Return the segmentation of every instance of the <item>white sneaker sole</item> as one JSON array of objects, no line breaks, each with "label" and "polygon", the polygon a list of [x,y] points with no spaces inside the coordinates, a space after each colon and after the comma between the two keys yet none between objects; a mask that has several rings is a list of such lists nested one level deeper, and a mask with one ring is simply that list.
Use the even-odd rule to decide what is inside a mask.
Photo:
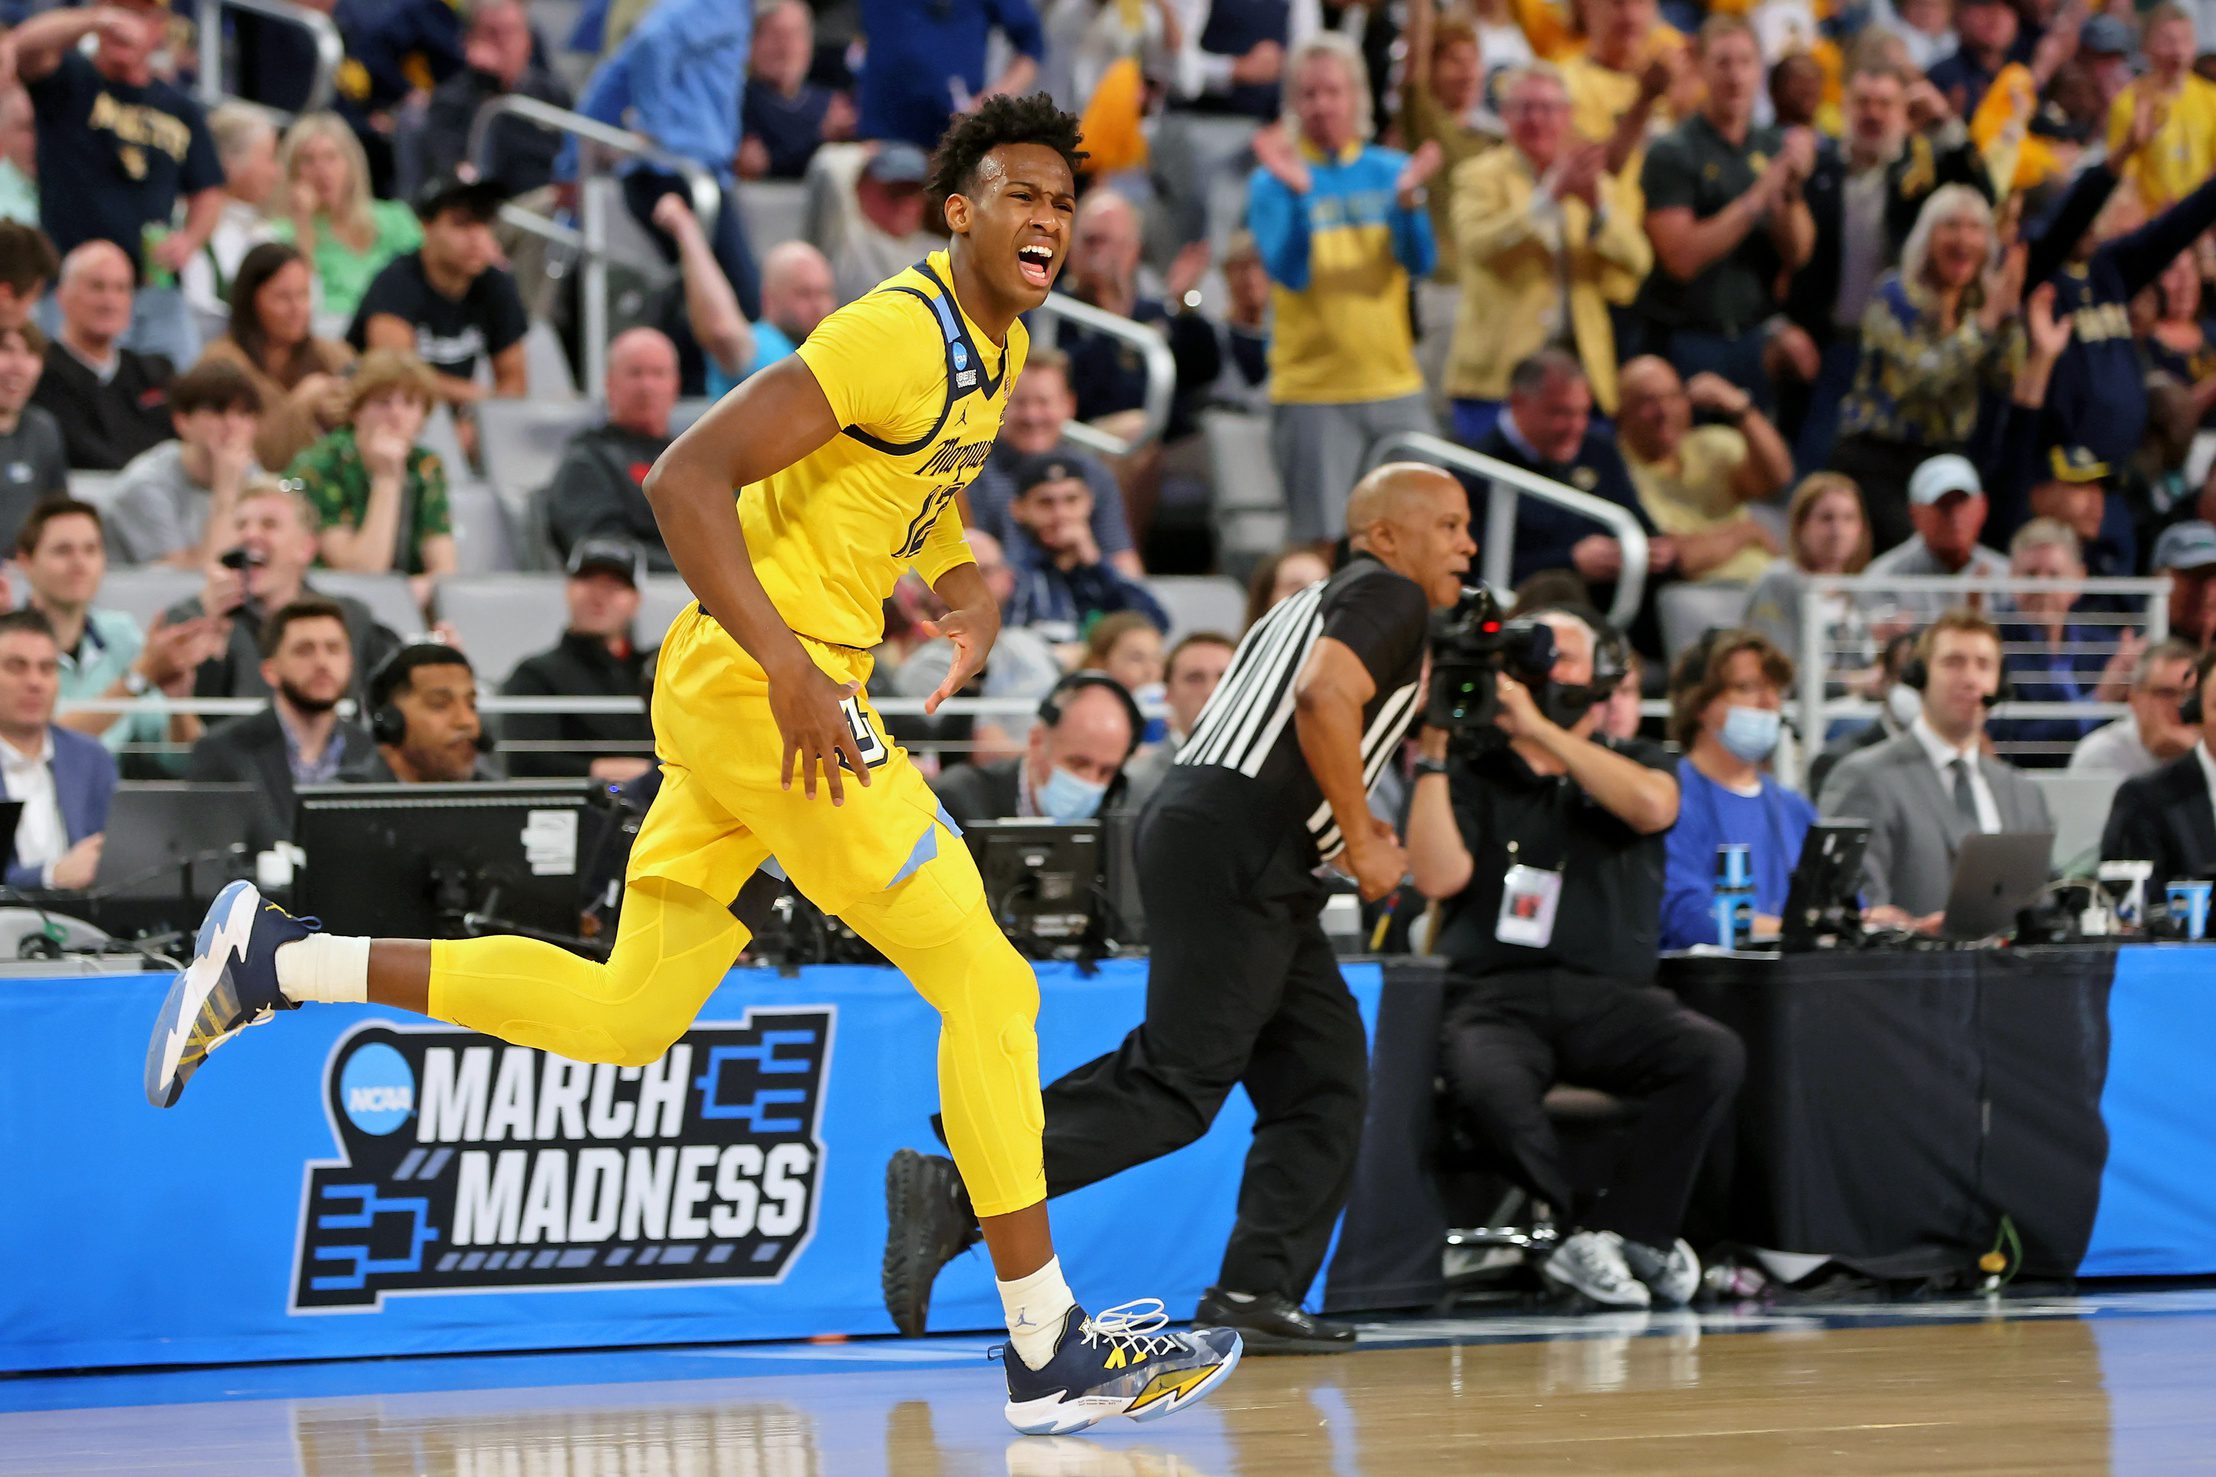
[{"label": "white sneaker sole", "polygon": [[[202,929],[193,960],[177,977],[157,1017],[146,1066],[145,1091],[151,1106],[170,1107],[182,1093],[177,1073],[202,1007],[224,980],[234,952],[242,957],[261,898],[255,887],[237,882],[227,904],[220,898]],[[208,1049],[229,1039],[228,1034]]]},{"label": "white sneaker sole", "polygon": [[[1011,1426],[1023,1435],[1061,1435],[1083,1430],[1117,1415],[1126,1415],[1137,1423],[1156,1421],[1204,1399],[1237,1367],[1244,1350],[1243,1339],[1221,1363],[1210,1368],[1200,1380],[1180,1389],[1174,1389],[1133,1409],[1146,1396],[1126,1397],[1085,1396],[1070,1401],[1054,1396],[1026,1402],[1008,1401],[1003,1413]],[[1017,1357],[1011,1348],[1005,1357]]]},{"label": "white sneaker sole", "polygon": [[1634,1281],[1625,1292],[1612,1295],[1555,1271],[1555,1262],[1551,1259],[1540,1268],[1542,1277],[1554,1286],[1573,1293],[1602,1308],[1623,1311],[1648,1311],[1651,1306],[1651,1295],[1645,1285]]}]

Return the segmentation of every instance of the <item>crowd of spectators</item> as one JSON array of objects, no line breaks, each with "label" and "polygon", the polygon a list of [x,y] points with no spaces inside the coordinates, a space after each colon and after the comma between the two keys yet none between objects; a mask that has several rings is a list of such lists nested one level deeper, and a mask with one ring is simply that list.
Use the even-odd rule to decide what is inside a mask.
[{"label": "crowd of spectators", "polygon": [[[0,60],[0,548],[14,549],[0,624],[0,779],[23,802],[9,885],[84,886],[117,774],[255,783],[257,842],[284,840],[298,784],[572,774],[650,787],[652,647],[641,594],[674,567],[641,489],[687,408],[787,356],[830,314],[942,243],[927,199],[928,152],[948,119],[992,95],[1043,89],[1083,117],[1090,154],[1060,290],[1163,340],[1175,372],[1162,435],[1149,438],[1148,365],[1128,337],[1066,320],[1037,334],[991,455],[963,492],[964,527],[1006,626],[971,694],[1040,704],[1038,718],[900,718],[957,818],[1093,815],[1145,799],[1255,621],[1332,570],[1350,486],[1406,436],[1431,434],[1616,507],[1644,540],[1525,494],[1501,559],[1522,611],[1541,610],[1588,711],[1523,723],[1489,783],[1533,816],[1599,775],[1575,844],[1626,868],[1622,904],[1657,921],[1530,977],[1493,956],[1490,834],[1463,808],[1431,815],[1417,875],[1495,995],[1459,1005],[1458,1092],[1545,1187],[1558,1173],[1513,1071],[1529,1046],[1494,1029],[1503,991],[1585,1000],[1570,974],[1639,975],[1622,957],[1709,941],[1715,847],[1751,845],[1758,928],[1774,928],[1800,836],[1820,813],[1872,822],[1864,897],[1872,925],[1931,932],[1965,836],[2053,828],[2035,767],[2124,781],[2102,848],[2188,874],[2216,867],[2207,690],[2216,667],[2216,238],[2216,31],[2205,7],[1972,0],[1845,6],[1681,0],[976,0],[591,0],[561,35],[526,0],[321,1],[347,47],[329,110],[299,113],[310,59],[287,30],[241,12],[223,41],[235,100],[204,107],[189,5],[14,5]],[[575,222],[580,188],[602,175],[656,262],[631,262],[589,412],[508,527],[561,585],[563,621],[512,671],[478,673],[439,605],[503,467],[486,444],[487,405],[561,395],[532,343],[584,364],[577,280],[515,214]],[[877,689],[921,697],[949,668],[932,592],[911,576],[888,602]],[[1682,1048],[1680,1122],[1703,1136],[1739,1068],[1695,1023],[1656,1017]],[[1251,593],[1240,629],[1178,631],[1150,571],[1230,575]],[[644,134],[653,151],[617,159],[491,109],[519,97]],[[111,566],[185,570],[202,588],[144,625],[101,597]],[[1289,544],[1261,558],[1191,512],[1274,488]],[[478,683],[514,698],[640,699],[639,712],[479,718]],[[1645,1244],[1664,1245],[1682,1199],[1675,1171],[1624,1200]],[[384,622],[322,573],[407,579],[414,620]],[[1377,788],[1380,819],[1409,828],[1429,734]],[[1869,716],[1795,734],[1782,713],[1810,682]],[[266,697],[261,713],[205,726],[170,700]],[[1505,485],[1467,474],[1473,533],[1486,538]],[[1890,586],[2011,576],[2044,583],[2025,594]],[[1642,544],[1641,598],[1619,632],[1603,623]],[[2167,579],[2151,598],[2085,592],[2087,578]],[[1220,454],[1217,418],[1253,428],[1251,465]],[[713,184],[712,219],[678,161]]]}]

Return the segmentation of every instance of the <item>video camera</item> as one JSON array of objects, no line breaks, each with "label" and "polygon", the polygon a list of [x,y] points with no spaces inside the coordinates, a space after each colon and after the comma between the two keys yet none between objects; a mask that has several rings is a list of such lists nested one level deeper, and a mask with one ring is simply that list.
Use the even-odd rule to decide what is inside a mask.
[{"label": "video camera", "polygon": [[1495,677],[1504,672],[1542,690],[1556,659],[1554,632],[1545,624],[1526,618],[1508,620],[1487,588],[1467,588],[1452,609],[1433,613],[1430,636],[1433,665],[1424,722],[1447,731],[1457,744],[1481,745],[1506,738],[1494,723],[1500,707]]}]

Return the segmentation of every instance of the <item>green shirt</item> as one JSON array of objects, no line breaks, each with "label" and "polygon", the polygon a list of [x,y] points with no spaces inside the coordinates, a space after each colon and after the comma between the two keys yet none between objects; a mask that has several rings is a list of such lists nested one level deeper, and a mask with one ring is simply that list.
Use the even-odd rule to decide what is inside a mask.
[{"label": "green shirt", "polygon": [[[372,200],[369,209],[376,236],[367,251],[357,252],[338,239],[325,216],[315,221],[316,248],[311,262],[320,290],[318,322],[350,323],[371,281],[391,260],[422,245],[421,225],[410,207],[396,201]],[[291,219],[278,218],[271,221],[273,239],[291,244],[296,236]]]},{"label": "green shirt", "polygon": [[[1764,222],[1758,222],[1735,248],[1688,282],[1678,282],[1657,261],[1638,302],[1641,314],[1656,324],[1698,332],[1736,335],[1755,330],[1780,309],[1773,286],[1782,264]],[[1648,153],[1641,177],[1647,215],[1666,208],[1689,208],[1696,221],[1714,217],[1752,186],[1781,147],[1783,135],[1776,128],[1750,127],[1744,147],[1733,147],[1703,114],[1696,114],[1656,141]]]},{"label": "green shirt", "polygon": [[[315,508],[321,527],[358,528],[368,511],[372,483],[356,442],[354,428],[341,426],[297,455],[287,472]],[[402,547],[395,552],[395,568],[409,575],[423,572],[421,552],[424,539],[452,533],[446,472],[438,455],[415,446],[409,452],[403,486]]]}]

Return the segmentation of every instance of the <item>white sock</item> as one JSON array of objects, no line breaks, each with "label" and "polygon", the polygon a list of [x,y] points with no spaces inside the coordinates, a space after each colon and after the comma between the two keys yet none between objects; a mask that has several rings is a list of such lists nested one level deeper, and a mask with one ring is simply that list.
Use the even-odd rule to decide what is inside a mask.
[{"label": "white sock", "polygon": [[314,934],[279,947],[273,957],[279,985],[286,998],[294,1002],[366,1003],[370,938]]},{"label": "white sock", "polygon": [[1013,1346],[1028,1368],[1038,1370],[1052,1359],[1067,1312],[1076,1305],[1056,1257],[1034,1272],[1012,1281],[997,1281]]}]

